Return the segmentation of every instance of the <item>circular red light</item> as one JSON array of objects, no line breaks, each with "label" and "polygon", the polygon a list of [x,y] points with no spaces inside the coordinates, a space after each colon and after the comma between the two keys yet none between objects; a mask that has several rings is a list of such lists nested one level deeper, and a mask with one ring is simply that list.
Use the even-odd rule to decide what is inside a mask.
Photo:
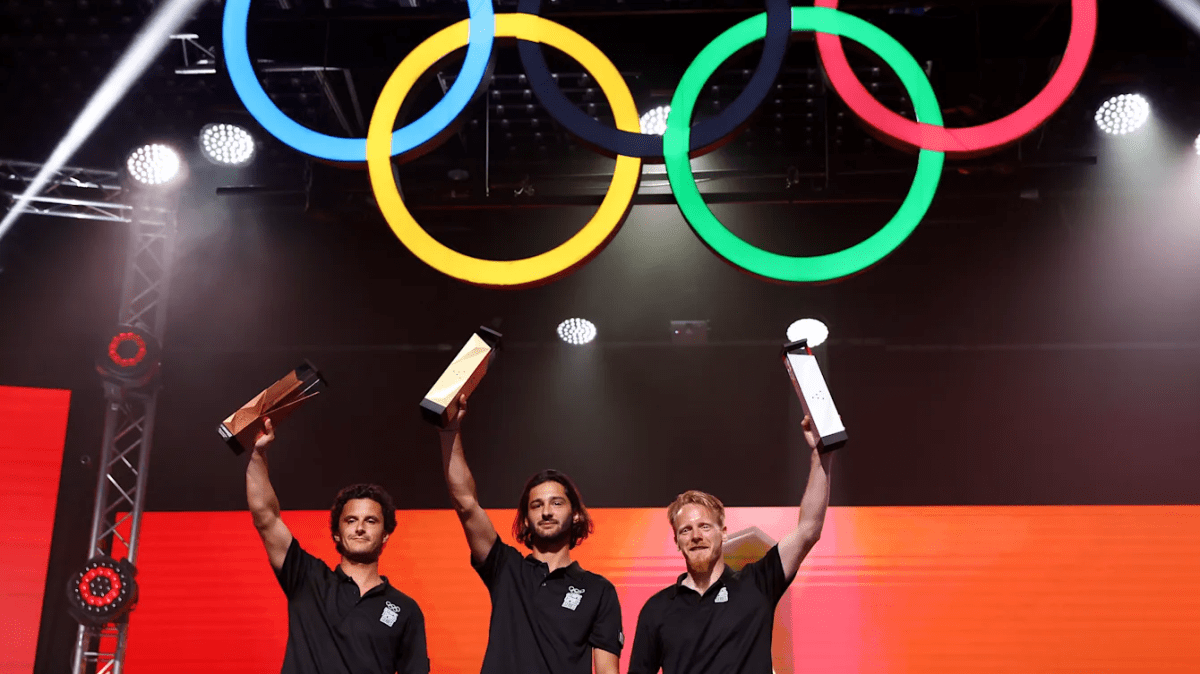
[{"label": "circular red light", "polygon": [[[111,361],[121,367],[132,367],[137,365],[145,358],[147,351],[145,340],[135,332],[123,332],[114,336],[109,345],[108,354]],[[123,357],[119,351],[120,346],[126,342],[130,342],[137,346],[137,352],[131,357]]]}]

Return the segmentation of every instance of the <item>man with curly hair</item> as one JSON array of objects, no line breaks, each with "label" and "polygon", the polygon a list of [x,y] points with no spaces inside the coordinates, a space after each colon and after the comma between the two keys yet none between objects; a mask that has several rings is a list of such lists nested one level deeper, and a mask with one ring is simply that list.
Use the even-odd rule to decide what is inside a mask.
[{"label": "man with curly hair", "polygon": [[289,634],[281,674],[429,674],[430,665],[426,649],[424,617],[416,602],[392,586],[378,571],[378,561],[387,540],[396,527],[396,509],[389,494],[379,485],[361,484],[341,489],[330,512],[330,533],[342,560],[334,570],[303,549],[280,517],[280,504],[269,479],[266,453],[275,436],[269,418],[252,451],[246,473],[247,503],[275,574],[288,599]]},{"label": "man with curly hair", "polygon": [[514,539],[532,551],[527,557],[503,541],[477,499],[474,479],[465,460],[460,425],[466,413],[466,400],[463,396],[457,416],[440,432],[444,471],[450,494],[470,546],[471,562],[489,591],[492,605],[488,645],[480,674],[593,674],[618,674],[619,655],[624,642],[619,602],[614,585],[602,576],[586,571],[572,561],[570,552],[593,531],[593,525],[576,486],[565,474],[555,470],[542,470],[527,481],[519,500],[513,526]]}]

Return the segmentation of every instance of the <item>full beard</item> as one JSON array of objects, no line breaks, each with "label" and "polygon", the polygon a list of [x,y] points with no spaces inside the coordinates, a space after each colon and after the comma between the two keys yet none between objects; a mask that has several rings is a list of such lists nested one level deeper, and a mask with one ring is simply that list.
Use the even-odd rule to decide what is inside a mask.
[{"label": "full beard", "polygon": [[714,548],[710,548],[705,550],[699,550],[692,553],[685,554],[686,563],[690,571],[701,574],[707,573],[712,569],[720,555],[720,551]]},{"label": "full beard", "polygon": [[570,532],[567,526],[560,524],[559,526],[548,531],[544,530],[540,525],[533,527],[532,536],[534,543],[548,547],[556,546],[566,542],[569,538]]}]

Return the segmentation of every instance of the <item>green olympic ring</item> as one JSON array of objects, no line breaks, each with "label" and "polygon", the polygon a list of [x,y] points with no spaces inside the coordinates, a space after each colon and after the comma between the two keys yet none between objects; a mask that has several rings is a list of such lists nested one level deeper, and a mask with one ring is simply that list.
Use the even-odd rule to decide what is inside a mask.
[{"label": "green olympic ring", "polygon": [[[705,47],[686,71],[672,99],[664,140],[664,156],[669,182],[683,216],[703,242],[722,258],[756,275],[784,282],[815,282],[828,281],[854,274],[882,260],[910,235],[927,212],[937,188],[946,154],[922,149],[912,187],[895,215],[883,228],[865,240],[839,252],[814,256],[785,256],[755,247],[730,232],[705,204],[693,176],[688,156],[693,108],[702,88],[715,69],[735,52],[766,34],[766,14],[760,14],[733,26]],[[792,31],[815,31],[851,38],[875,52],[896,72],[914,105],[918,122],[943,126],[943,120],[931,84],[912,55],[887,33],[857,17],[830,8],[792,7]]]}]

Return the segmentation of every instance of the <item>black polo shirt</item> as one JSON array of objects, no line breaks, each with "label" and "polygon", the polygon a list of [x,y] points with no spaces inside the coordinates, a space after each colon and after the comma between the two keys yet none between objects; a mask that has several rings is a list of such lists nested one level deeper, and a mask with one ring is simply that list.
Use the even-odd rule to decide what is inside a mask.
[{"label": "black polo shirt", "polygon": [[727,567],[720,578],[701,595],[681,583],[687,574],[682,574],[675,584],[653,595],[644,606],[639,616],[628,674],[656,674],[661,668],[662,674],[772,674],[771,641],[775,608],[791,581],[784,574],[777,545],[760,560],[747,565],[736,573]]},{"label": "black polo shirt", "polygon": [[297,540],[293,539],[277,577],[288,599],[289,634],[281,674],[428,674],[430,666],[427,654],[423,613],[415,601],[391,586],[385,576],[381,584],[361,595],[357,583],[338,567],[333,571],[323,562],[302,549]]},{"label": "black polo shirt", "polygon": [[624,641],[619,602],[614,586],[602,576],[583,570],[577,562],[551,572],[547,564],[521,553],[498,538],[482,564],[471,562],[489,590],[492,606],[488,643],[481,674],[592,674],[592,648],[598,648],[619,655]]}]

